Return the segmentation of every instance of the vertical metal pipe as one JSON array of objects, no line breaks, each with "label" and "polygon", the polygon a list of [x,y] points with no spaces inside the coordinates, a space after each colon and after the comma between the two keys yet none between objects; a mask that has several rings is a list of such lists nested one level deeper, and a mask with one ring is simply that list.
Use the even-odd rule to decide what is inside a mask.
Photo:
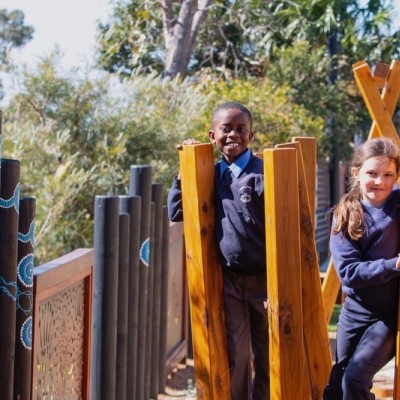
[{"label": "vertical metal pipe", "polygon": [[124,213],[119,215],[119,249],[118,272],[118,291],[117,334],[117,347],[116,370],[116,399],[126,399],[127,363],[128,323],[129,267],[129,236],[130,214]]},{"label": "vertical metal pipe", "polygon": [[162,246],[161,251],[162,255],[161,260],[161,273],[160,318],[160,333],[159,356],[159,393],[165,393],[166,371],[166,359],[167,337],[167,325],[168,293],[168,279],[169,257],[169,220],[167,206],[163,206],[162,223]]},{"label": "vertical metal pipe", "polygon": [[129,241],[129,281],[128,316],[127,373],[127,380],[126,387],[127,399],[135,399],[136,393],[136,383],[137,375],[136,371],[137,357],[138,320],[139,284],[139,261],[140,239],[141,213],[141,197],[137,196],[120,196],[120,212],[130,214]]},{"label": "vertical metal pipe", "polygon": [[117,333],[117,307],[118,301],[117,286],[118,282],[119,222],[119,198],[115,196],[96,196],[95,200],[94,223],[94,248],[95,254],[94,273],[93,308],[92,362],[91,385],[91,399],[96,400],[111,400],[115,398],[115,391],[116,375],[115,371],[116,363]]},{"label": "vertical metal pipe", "polygon": [[130,171],[129,195],[133,196],[136,195],[142,197],[141,208],[140,250],[139,275],[139,301],[138,316],[139,320],[137,348],[138,349],[137,358],[137,366],[136,370],[137,374],[136,383],[136,400],[145,400],[145,385],[146,345],[146,329],[148,289],[148,272],[150,261],[150,223],[151,181],[152,170],[150,165],[132,165]]},{"label": "vertical metal pipe", "polygon": [[18,239],[17,292],[18,290],[17,302],[16,323],[14,383],[14,399],[31,399],[31,394],[32,353],[32,323],[33,301],[33,278],[34,256],[34,236],[35,222],[36,202],[36,198],[22,198],[20,201],[20,211],[19,218]]},{"label": "vertical metal pipe", "polygon": [[146,321],[146,350],[145,369],[144,392],[144,399],[150,399],[150,377],[153,372],[151,369],[152,336],[156,333],[153,332],[153,298],[154,276],[154,254],[155,216],[155,204],[151,201],[151,213],[150,236],[151,240],[150,251],[150,260],[148,274],[147,314]]},{"label": "vertical metal pipe", "polygon": [[17,286],[16,280],[17,276],[17,242],[19,211],[20,162],[16,160],[5,159],[1,159],[1,181],[0,204],[0,378],[1,398],[7,400],[13,398],[14,371],[15,345],[16,321],[16,314]]},{"label": "vertical metal pipe", "polygon": [[154,257],[153,268],[154,272],[153,281],[153,309],[152,332],[152,342],[150,348],[151,363],[150,390],[150,398],[157,398],[159,391],[159,368],[160,325],[161,288],[161,268],[162,248],[163,226],[163,203],[163,185],[155,183],[152,186],[152,201],[155,205],[154,214],[155,225],[154,238]]}]

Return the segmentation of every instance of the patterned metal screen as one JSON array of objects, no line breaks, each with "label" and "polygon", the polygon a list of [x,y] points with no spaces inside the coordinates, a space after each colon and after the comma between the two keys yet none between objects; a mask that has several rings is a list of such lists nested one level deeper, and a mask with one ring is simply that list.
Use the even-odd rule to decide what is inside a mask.
[{"label": "patterned metal screen", "polygon": [[32,387],[32,399],[49,400],[70,400],[81,399],[85,400],[90,398],[90,367],[92,292],[94,253],[92,249],[79,249],[50,263],[34,268],[34,309]]},{"label": "patterned metal screen", "polygon": [[84,304],[85,286],[83,280],[77,284],[68,288],[39,304],[39,348],[34,360],[37,371],[36,388],[37,399],[54,399],[62,393],[67,399],[82,399],[83,361],[84,337]]}]

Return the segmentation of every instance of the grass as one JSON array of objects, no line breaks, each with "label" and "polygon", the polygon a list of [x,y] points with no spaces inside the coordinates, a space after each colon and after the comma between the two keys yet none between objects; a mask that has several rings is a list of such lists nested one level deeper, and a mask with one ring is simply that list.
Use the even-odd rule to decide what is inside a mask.
[{"label": "grass", "polygon": [[334,307],[330,321],[328,325],[328,331],[331,332],[336,332],[337,328],[337,324],[339,315],[341,309],[341,305],[339,304],[335,304]]}]

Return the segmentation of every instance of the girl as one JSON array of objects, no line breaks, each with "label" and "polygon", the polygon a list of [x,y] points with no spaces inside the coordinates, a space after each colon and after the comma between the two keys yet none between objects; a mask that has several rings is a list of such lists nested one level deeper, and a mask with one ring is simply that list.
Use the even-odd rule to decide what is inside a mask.
[{"label": "girl", "polygon": [[400,263],[398,255],[400,240],[400,215],[399,211],[400,191],[393,188],[399,175],[400,164],[399,149],[390,139],[380,138],[365,142],[355,153],[351,165],[350,191],[343,196],[333,211],[333,222],[330,243],[330,248],[336,270],[341,281],[343,291],[346,296],[339,318],[337,333],[337,344],[335,364],[332,369],[329,382],[324,392],[324,400],[359,400],[376,399],[371,392],[373,376],[395,355],[395,346]]}]

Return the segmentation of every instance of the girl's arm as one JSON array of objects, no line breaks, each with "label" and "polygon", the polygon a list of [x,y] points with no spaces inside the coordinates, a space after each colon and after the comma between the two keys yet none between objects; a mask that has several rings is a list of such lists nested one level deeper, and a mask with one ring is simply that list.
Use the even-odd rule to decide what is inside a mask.
[{"label": "girl's arm", "polygon": [[353,289],[361,288],[375,285],[385,283],[395,277],[400,277],[400,271],[396,266],[400,264],[398,256],[388,259],[380,259],[364,261],[357,242],[350,239],[340,233],[335,235],[331,233],[330,244],[330,248],[336,270],[343,285]]}]

